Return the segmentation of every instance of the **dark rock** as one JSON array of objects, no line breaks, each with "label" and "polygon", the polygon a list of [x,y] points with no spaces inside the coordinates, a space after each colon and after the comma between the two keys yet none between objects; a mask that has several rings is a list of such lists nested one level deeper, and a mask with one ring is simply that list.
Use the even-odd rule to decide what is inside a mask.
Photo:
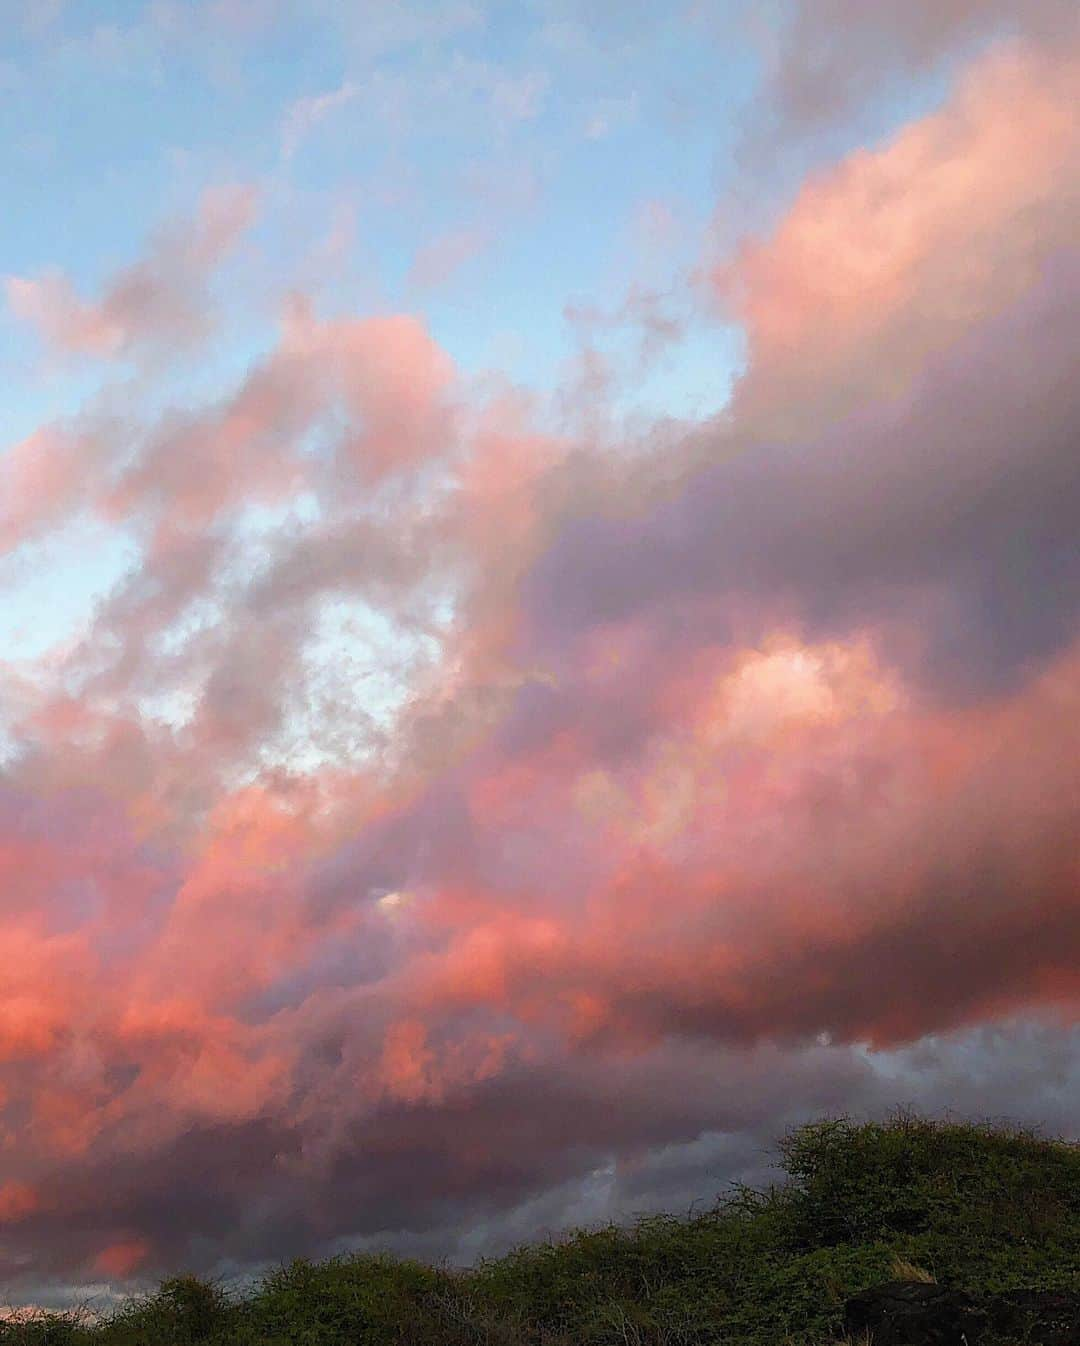
[{"label": "dark rock", "polygon": [[868,1329],[874,1346],[1080,1346],[1080,1292],[1019,1290],[975,1297],[960,1290],[923,1282],[895,1281],[867,1289],[845,1302],[845,1331],[857,1340]]},{"label": "dark rock", "polygon": [[961,1291],[934,1284],[912,1281],[895,1281],[867,1289],[847,1300],[845,1307],[845,1331],[856,1339],[869,1328],[874,1346],[977,1346],[983,1339],[984,1316],[972,1297]]}]

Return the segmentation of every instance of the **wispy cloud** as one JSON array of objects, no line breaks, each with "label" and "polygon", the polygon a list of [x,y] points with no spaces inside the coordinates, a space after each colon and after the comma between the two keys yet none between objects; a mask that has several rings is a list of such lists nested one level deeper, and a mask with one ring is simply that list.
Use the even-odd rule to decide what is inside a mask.
[{"label": "wispy cloud", "polygon": [[303,141],[319,123],[327,117],[354,102],[359,94],[359,87],[351,81],[345,81],[337,89],[300,99],[290,105],[284,116],[281,137],[282,155],[287,160],[292,158]]},{"label": "wispy cloud", "polygon": [[36,277],[6,276],[4,282],[7,305],[16,317],[36,327],[47,349],[55,353],[110,359],[142,352],[186,349],[206,334],[212,326],[206,287],[210,277],[254,223],[259,193],[248,184],[214,188],[205,192],[194,217],[158,232],[146,257],[121,270],[107,282],[99,301],[82,300],[67,277],[56,271]]}]

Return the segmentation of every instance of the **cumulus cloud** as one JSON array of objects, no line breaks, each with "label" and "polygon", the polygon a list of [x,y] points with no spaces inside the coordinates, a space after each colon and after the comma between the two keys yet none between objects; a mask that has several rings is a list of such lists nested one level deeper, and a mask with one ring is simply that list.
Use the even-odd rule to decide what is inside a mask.
[{"label": "cumulus cloud", "polygon": [[819,396],[829,418],[841,413],[855,400],[906,390],[929,359],[1026,293],[1043,268],[1060,259],[1075,231],[1080,205],[1070,182],[1080,154],[1080,140],[1068,93],[1080,73],[1072,46],[1064,56],[1017,46],[997,49],[966,75],[944,109],[906,128],[881,150],[860,150],[809,180],[770,238],[750,240],[713,274],[719,297],[746,326],[753,365],[738,394],[743,414],[769,431],[770,408],[803,426],[809,403]]},{"label": "cumulus cloud", "polygon": [[794,0],[780,9],[780,22],[767,32],[759,20],[751,23],[764,48],[767,73],[765,96],[756,108],[750,140],[819,128],[858,108],[883,86],[896,87],[899,80],[979,50],[989,41],[1012,35],[1053,47],[1077,34],[1075,10],[1066,0],[885,0],[869,7],[854,0]]}]

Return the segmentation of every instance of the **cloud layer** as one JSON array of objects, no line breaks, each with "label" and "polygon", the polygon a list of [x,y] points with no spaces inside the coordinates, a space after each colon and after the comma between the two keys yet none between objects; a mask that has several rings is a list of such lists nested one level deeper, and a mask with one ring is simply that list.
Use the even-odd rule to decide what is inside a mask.
[{"label": "cloud layer", "polygon": [[[942,108],[810,175],[780,220],[702,272],[702,306],[745,328],[748,362],[723,413],[614,444],[558,424],[524,391],[468,379],[419,315],[323,316],[307,296],[288,295],[262,358],[226,389],[165,407],[139,403],[127,385],[33,431],[0,458],[0,540],[8,555],[92,519],[126,536],[138,558],[72,638],[37,661],[0,664],[7,755],[0,784],[0,1281],[24,1294],[84,1282],[130,1283],[180,1265],[234,1268],[365,1239],[462,1257],[565,1222],[700,1196],[704,1173],[752,1177],[785,1122],[831,1108],[884,1109],[903,1098],[1068,1125],[1080,1096],[1075,1027],[1080,997],[1080,603],[1077,351],[1080,347],[1075,43],[1044,44],[1039,32],[998,42],[965,67]],[[255,192],[234,188],[205,197],[190,229],[163,237],[89,301],[60,276],[8,279],[8,302],[53,350],[110,359],[172,349],[210,328],[212,271],[254,220]],[[471,253],[459,238],[416,262],[416,284],[431,284]],[[314,99],[287,122],[292,152],[331,105]],[[586,426],[603,379],[576,392]]]}]

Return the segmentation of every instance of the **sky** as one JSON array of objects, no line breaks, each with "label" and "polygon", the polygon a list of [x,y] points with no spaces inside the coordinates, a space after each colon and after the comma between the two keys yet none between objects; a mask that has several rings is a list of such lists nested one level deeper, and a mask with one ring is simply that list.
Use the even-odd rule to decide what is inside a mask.
[{"label": "sky", "polygon": [[896,1109],[1021,1123],[1080,1139],[1080,473],[1079,22],[1064,0],[689,0],[665,7],[628,0],[0,0],[0,1293],[11,1303],[109,1302],[178,1269],[242,1279],[290,1257],[373,1247],[461,1263],[573,1227],[709,1202],[731,1182],[775,1180],[775,1140],[822,1115],[883,1118]]}]

